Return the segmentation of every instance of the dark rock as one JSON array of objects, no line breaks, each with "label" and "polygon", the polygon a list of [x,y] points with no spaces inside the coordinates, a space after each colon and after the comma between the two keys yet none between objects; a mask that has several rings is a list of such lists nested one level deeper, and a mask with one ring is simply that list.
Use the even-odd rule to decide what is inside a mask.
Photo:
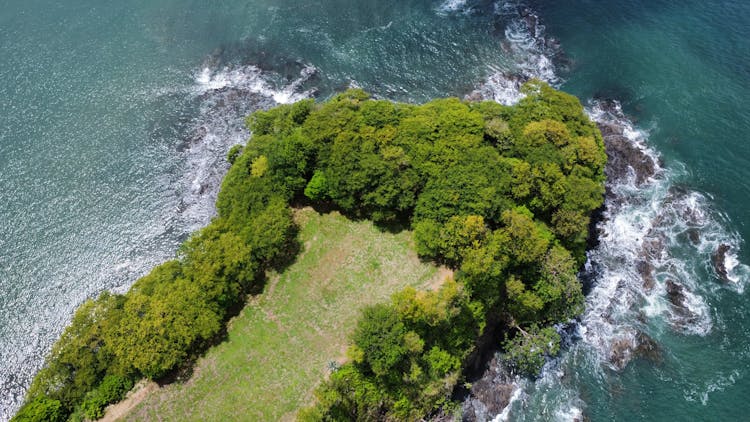
[{"label": "dark rock", "polygon": [[639,332],[636,337],[637,345],[634,352],[638,357],[647,359],[653,362],[663,362],[663,357],[662,350],[653,338],[642,332]]},{"label": "dark rock", "polygon": [[711,261],[714,269],[719,278],[724,281],[730,281],[728,277],[728,272],[726,268],[725,262],[727,253],[731,250],[731,246],[722,242],[711,257]]},{"label": "dark rock", "polygon": [[499,355],[495,355],[495,357],[490,361],[486,370],[480,379],[472,383],[469,395],[463,403],[463,421],[480,422],[489,421],[499,414],[508,406],[515,387],[513,383],[513,378],[509,370],[505,366]]},{"label": "dark rock", "polygon": [[692,228],[687,230],[687,235],[690,240],[694,245],[698,245],[700,242],[700,232],[697,228]]},{"label": "dark rock", "polygon": [[433,422],[457,422],[456,416],[451,412],[441,408],[438,413],[429,417],[426,421]]},{"label": "dark rock", "polygon": [[611,182],[627,178],[632,170],[635,174],[637,184],[641,184],[656,174],[657,164],[653,158],[640,149],[624,135],[625,131],[624,125],[618,122],[617,118],[624,118],[616,102],[605,99],[599,99],[598,104],[604,111],[615,118],[607,121],[598,122],[598,126],[603,137],[606,151],[609,160],[605,171]]},{"label": "dark rock", "polygon": [[464,97],[465,100],[471,102],[480,102],[484,100],[486,100],[485,99],[481,93],[477,90],[475,90],[470,93]]},{"label": "dark rock", "polygon": [[532,37],[536,38],[537,34],[536,29],[537,31],[538,20],[537,16],[532,14],[527,14],[524,18],[525,23]]},{"label": "dark rock", "polygon": [[659,236],[649,237],[645,238],[642,243],[641,257],[646,258],[656,259],[660,258],[665,248],[664,235],[657,235]]},{"label": "dark rock", "polygon": [[610,348],[609,362],[615,370],[620,371],[633,359],[638,358],[647,359],[653,362],[663,362],[663,357],[662,350],[656,342],[648,335],[638,330],[634,337],[621,337],[613,341]]},{"label": "dark rock", "polygon": [[[599,127],[603,134],[608,161],[605,171],[610,181],[616,181],[625,179],[630,175],[631,171],[635,174],[636,184],[641,185],[649,178],[656,174],[656,164],[652,158],[633,144],[629,139],[624,136],[617,134],[613,124],[600,124]],[[605,131],[609,134],[604,135]]]},{"label": "dark rock", "polygon": [[639,260],[636,264],[636,268],[640,276],[641,276],[643,288],[648,291],[652,290],[655,285],[654,270],[654,266],[649,262],[645,260]]},{"label": "dark rock", "polygon": [[622,136],[624,133],[624,128],[621,126],[614,123],[608,122],[603,122],[598,125],[601,133],[603,137],[614,136]]},{"label": "dark rock", "polygon": [[608,360],[615,370],[622,370],[632,358],[632,352],[635,346],[631,340],[622,337],[613,341],[610,348],[610,352]]},{"label": "dark rock", "polygon": [[684,207],[681,211],[681,216],[684,221],[689,225],[694,226],[700,226],[704,224],[705,218],[701,211],[691,207]]},{"label": "dark rock", "polygon": [[667,294],[667,298],[678,313],[684,313],[688,312],[686,304],[686,297],[684,291],[684,287],[680,284],[677,283],[672,280],[666,280],[665,285]]},{"label": "dark rock", "polygon": [[673,310],[673,314],[671,320],[673,327],[680,330],[692,327],[698,323],[699,323],[699,315],[697,315],[689,308],[686,293],[687,289],[682,285],[671,280],[667,280],[665,284],[668,299]]},{"label": "dark rock", "polygon": [[200,126],[191,134],[183,139],[181,143],[177,147],[177,149],[180,153],[189,149],[194,145],[198,144],[204,139],[208,132],[206,126]]}]

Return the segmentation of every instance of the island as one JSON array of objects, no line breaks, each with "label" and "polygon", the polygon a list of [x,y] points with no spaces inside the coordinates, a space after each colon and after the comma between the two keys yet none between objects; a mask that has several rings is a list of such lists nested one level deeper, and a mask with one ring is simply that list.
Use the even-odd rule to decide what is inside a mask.
[{"label": "island", "polygon": [[[303,249],[300,215],[337,213],[354,222],[369,222],[385,233],[406,233],[417,257],[441,270],[423,270],[421,280],[366,280],[369,288],[391,299],[350,301],[345,306],[361,306],[341,329],[350,342],[341,361],[333,361],[329,373],[316,382],[314,400],[297,413],[298,420],[415,420],[458,410],[453,394],[486,347],[502,347],[509,367],[518,375],[534,377],[548,358],[559,353],[560,338],[553,325],[570,321],[582,312],[584,295],[577,274],[585,261],[592,216],[603,204],[606,157],[602,135],[575,98],[534,79],[523,86],[523,98],[514,106],[446,98],[419,105],[377,100],[362,90],[351,89],[318,104],[312,99],[253,113],[246,122],[253,135],[246,145],[232,148],[227,157],[231,165],[218,196],[216,217],[182,245],[175,259],[157,266],[122,295],[109,293],[83,303],[47,358],[14,421],[94,420],[103,417],[105,406],[120,400],[141,379],[169,382],[188,370],[200,356],[226,339],[227,322],[267,293],[271,273],[281,273],[298,259]],[[309,300],[325,300],[316,292],[309,292]],[[306,353],[320,352],[312,341]],[[441,275],[428,284],[426,274]]]}]

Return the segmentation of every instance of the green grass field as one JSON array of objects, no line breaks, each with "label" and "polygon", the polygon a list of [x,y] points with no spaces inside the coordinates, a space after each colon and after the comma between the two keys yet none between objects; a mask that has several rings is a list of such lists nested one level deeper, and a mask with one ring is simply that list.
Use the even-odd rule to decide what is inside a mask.
[{"label": "green grass field", "polygon": [[175,383],[150,394],[125,417],[129,420],[220,421],[236,420],[257,421],[291,420],[299,408],[312,402],[312,390],[329,372],[332,362],[343,362],[348,337],[355,325],[362,308],[371,304],[387,301],[390,295],[408,285],[425,288],[439,284],[447,273],[420,261],[413,249],[410,231],[393,234],[381,231],[368,221],[353,222],[335,212],[321,215],[310,208],[296,211],[303,248],[296,261],[281,274],[270,274],[264,293],[250,301],[242,312],[229,323],[227,340],[209,351],[197,364],[193,376],[185,383]]}]

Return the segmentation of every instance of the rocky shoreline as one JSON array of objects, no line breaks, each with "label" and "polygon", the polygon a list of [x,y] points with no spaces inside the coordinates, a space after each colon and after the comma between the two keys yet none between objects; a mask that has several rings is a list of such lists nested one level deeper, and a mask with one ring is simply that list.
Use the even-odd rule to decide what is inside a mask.
[{"label": "rocky shoreline", "polygon": [[[604,139],[608,162],[605,172],[607,176],[607,187],[605,195],[605,207],[611,208],[621,206],[624,200],[611,188],[613,184],[624,183],[633,178],[639,186],[656,175],[658,164],[647,154],[624,135],[626,129],[616,120],[597,122]],[[495,352],[484,363],[485,368],[481,376],[472,381],[463,401],[462,410],[462,420],[469,422],[482,422],[491,420],[501,413],[509,404],[514,391],[518,388],[516,378],[504,364],[500,352]],[[635,356],[643,356],[658,360],[660,355],[658,345],[643,332],[636,336],[636,342],[632,343],[619,339],[614,341],[610,361],[615,367],[620,369]],[[642,263],[644,282],[654,285],[653,268],[645,258]],[[614,102],[601,102],[607,113],[620,113]],[[605,213],[598,213],[596,218],[603,219]],[[592,227],[596,227],[599,221],[592,221]],[[590,236],[595,237],[599,234],[594,231]],[[675,302],[679,302],[676,295]]]},{"label": "rocky shoreline", "polygon": [[[694,302],[695,295],[687,285],[674,276],[665,277],[661,267],[670,259],[668,229],[674,226],[684,227],[684,235],[695,248],[702,242],[707,221],[706,211],[693,201],[693,191],[672,186],[668,190],[650,227],[640,241],[636,249],[637,259],[634,264],[635,277],[640,281],[634,285],[623,279],[615,286],[614,300],[598,312],[596,318],[606,324],[617,324],[614,314],[623,309],[638,313],[635,306],[642,301],[642,295],[658,294],[664,297],[668,306],[667,321],[676,332],[690,333],[707,324],[710,329],[710,319]],[[604,228],[608,220],[627,208],[638,204],[642,199],[631,192],[649,188],[663,180],[665,173],[657,156],[627,135],[633,126],[615,101],[596,101],[596,120],[604,140],[608,161],[605,171],[607,178],[604,210],[593,217],[598,221],[592,221],[592,249],[600,237],[609,235]],[[504,411],[511,402],[519,382],[503,363],[501,352],[496,350],[493,354],[486,354],[481,374],[469,379],[468,388],[462,392],[462,421],[481,422],[493,420]],[[625,368],[633,359],[645,359],[657,364],[663,361],[663,351],[657,342],[636,325],[626,327],[617,335],[602,339],[601,349],[605,351],[602,362],[605,367],[617,372]],[[725,283],[731,282],[729,262],[733,247],[725,242],[720,242],[710,254],[710,267],[718,280]],[[583,281],[598,279],[597,262],[590,262],[580,276]],[[587,420],[584,414],[578,420]]]}]

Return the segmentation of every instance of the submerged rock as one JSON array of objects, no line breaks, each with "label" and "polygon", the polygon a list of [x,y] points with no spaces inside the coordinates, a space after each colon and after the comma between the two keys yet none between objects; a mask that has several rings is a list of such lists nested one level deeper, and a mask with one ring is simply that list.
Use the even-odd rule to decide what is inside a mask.
[{"label": "submerged rock", "polygon": [[646,359],[650,361],[658,363],[663,361],[663,356],[661,348],[656,341],[647,334],[641,331],[638,331],[633,334],[617,338],[611,343],[608,361],[612,368],[618,371],[624,369],[630,361],[637,358]]},{"label": "submerged rock", "polygon": [[645,260],[639,260],[636,265],[637,270],[640,276],[641,276],[643,288],[648,291],[652,290],[655,285],[654,266],[649,262]]},{"label": "submerged rock", "polygon": [[[658,166],[654,159],[625,136],[625,126],[616,119],[597,122],[603,138],[608,161],[605,171],[610,183],[622,181],[630,177],[631,173],[634,173],[636,185],[641,185],[656,174]],[[623,116],[616,102],[603,100],[599,104],[605,112],[613,116]]]},{"label": "submerged rock", "polygon": [[700,321],[700,315],[696,314],[689,306],[687,294],[688,290],[683,285],[672,280],[667,280],[665,284],[667,296],[673,311],[671,318],[671,322],[674,327],[681,330],[689,330],[694,328]]},{"label": "submerged rock", "polygon": [[684,310],[686,307],[686,297],[684,291],[684,287],[677,283],[672,280],[667,280],[665,284],[668,299],[675,308],[679,310]]},{"label": "submerged rock", "polygon": [[716,273],[720,279],[727,282],[730,281],[728,275],[728,271],[726,267],[726,257],[731,248],[729,244],[722,243],[712,255],[711,258],[712,265]]},{"label": "submerged rock", "polygon": [[666,240],[664,235],[660,233],[651,233],[643,240],[642,244],[641,257],[647,260],[652,259],[657,259],[657,260],[661,258],[666,246],[664,241]]},{"label": "submerged rock", "polygon": [[662,349],[655,340],[648,335],[642,332],[639,332],[636,337],[637,346],[635,351],[635,355],[642,358],[647,359],[653,362],[660,362],[663,360]]},{"label": "submerged rock", "polygon": [[177,150],[180,152],[186,151],[195,145],[203,141],[208,133],[208,129],[203,125],[202,125],[197,128],[190,134],[183,138],[182,142],[178,145]]},{"label": "submerged rock", "polygon": [[691,228],[687,230],[687,235],[689,239],[693,245],[696,245],[700,244],[700,231],[696,228]]},{"label": "submerged rock", "polygon": [[632,358],[632,352],[635,348],[634,341],[629,338],[622,337],[616,339],[611,343],[608,361],[613,368],[618,371],[622,370]]}]

